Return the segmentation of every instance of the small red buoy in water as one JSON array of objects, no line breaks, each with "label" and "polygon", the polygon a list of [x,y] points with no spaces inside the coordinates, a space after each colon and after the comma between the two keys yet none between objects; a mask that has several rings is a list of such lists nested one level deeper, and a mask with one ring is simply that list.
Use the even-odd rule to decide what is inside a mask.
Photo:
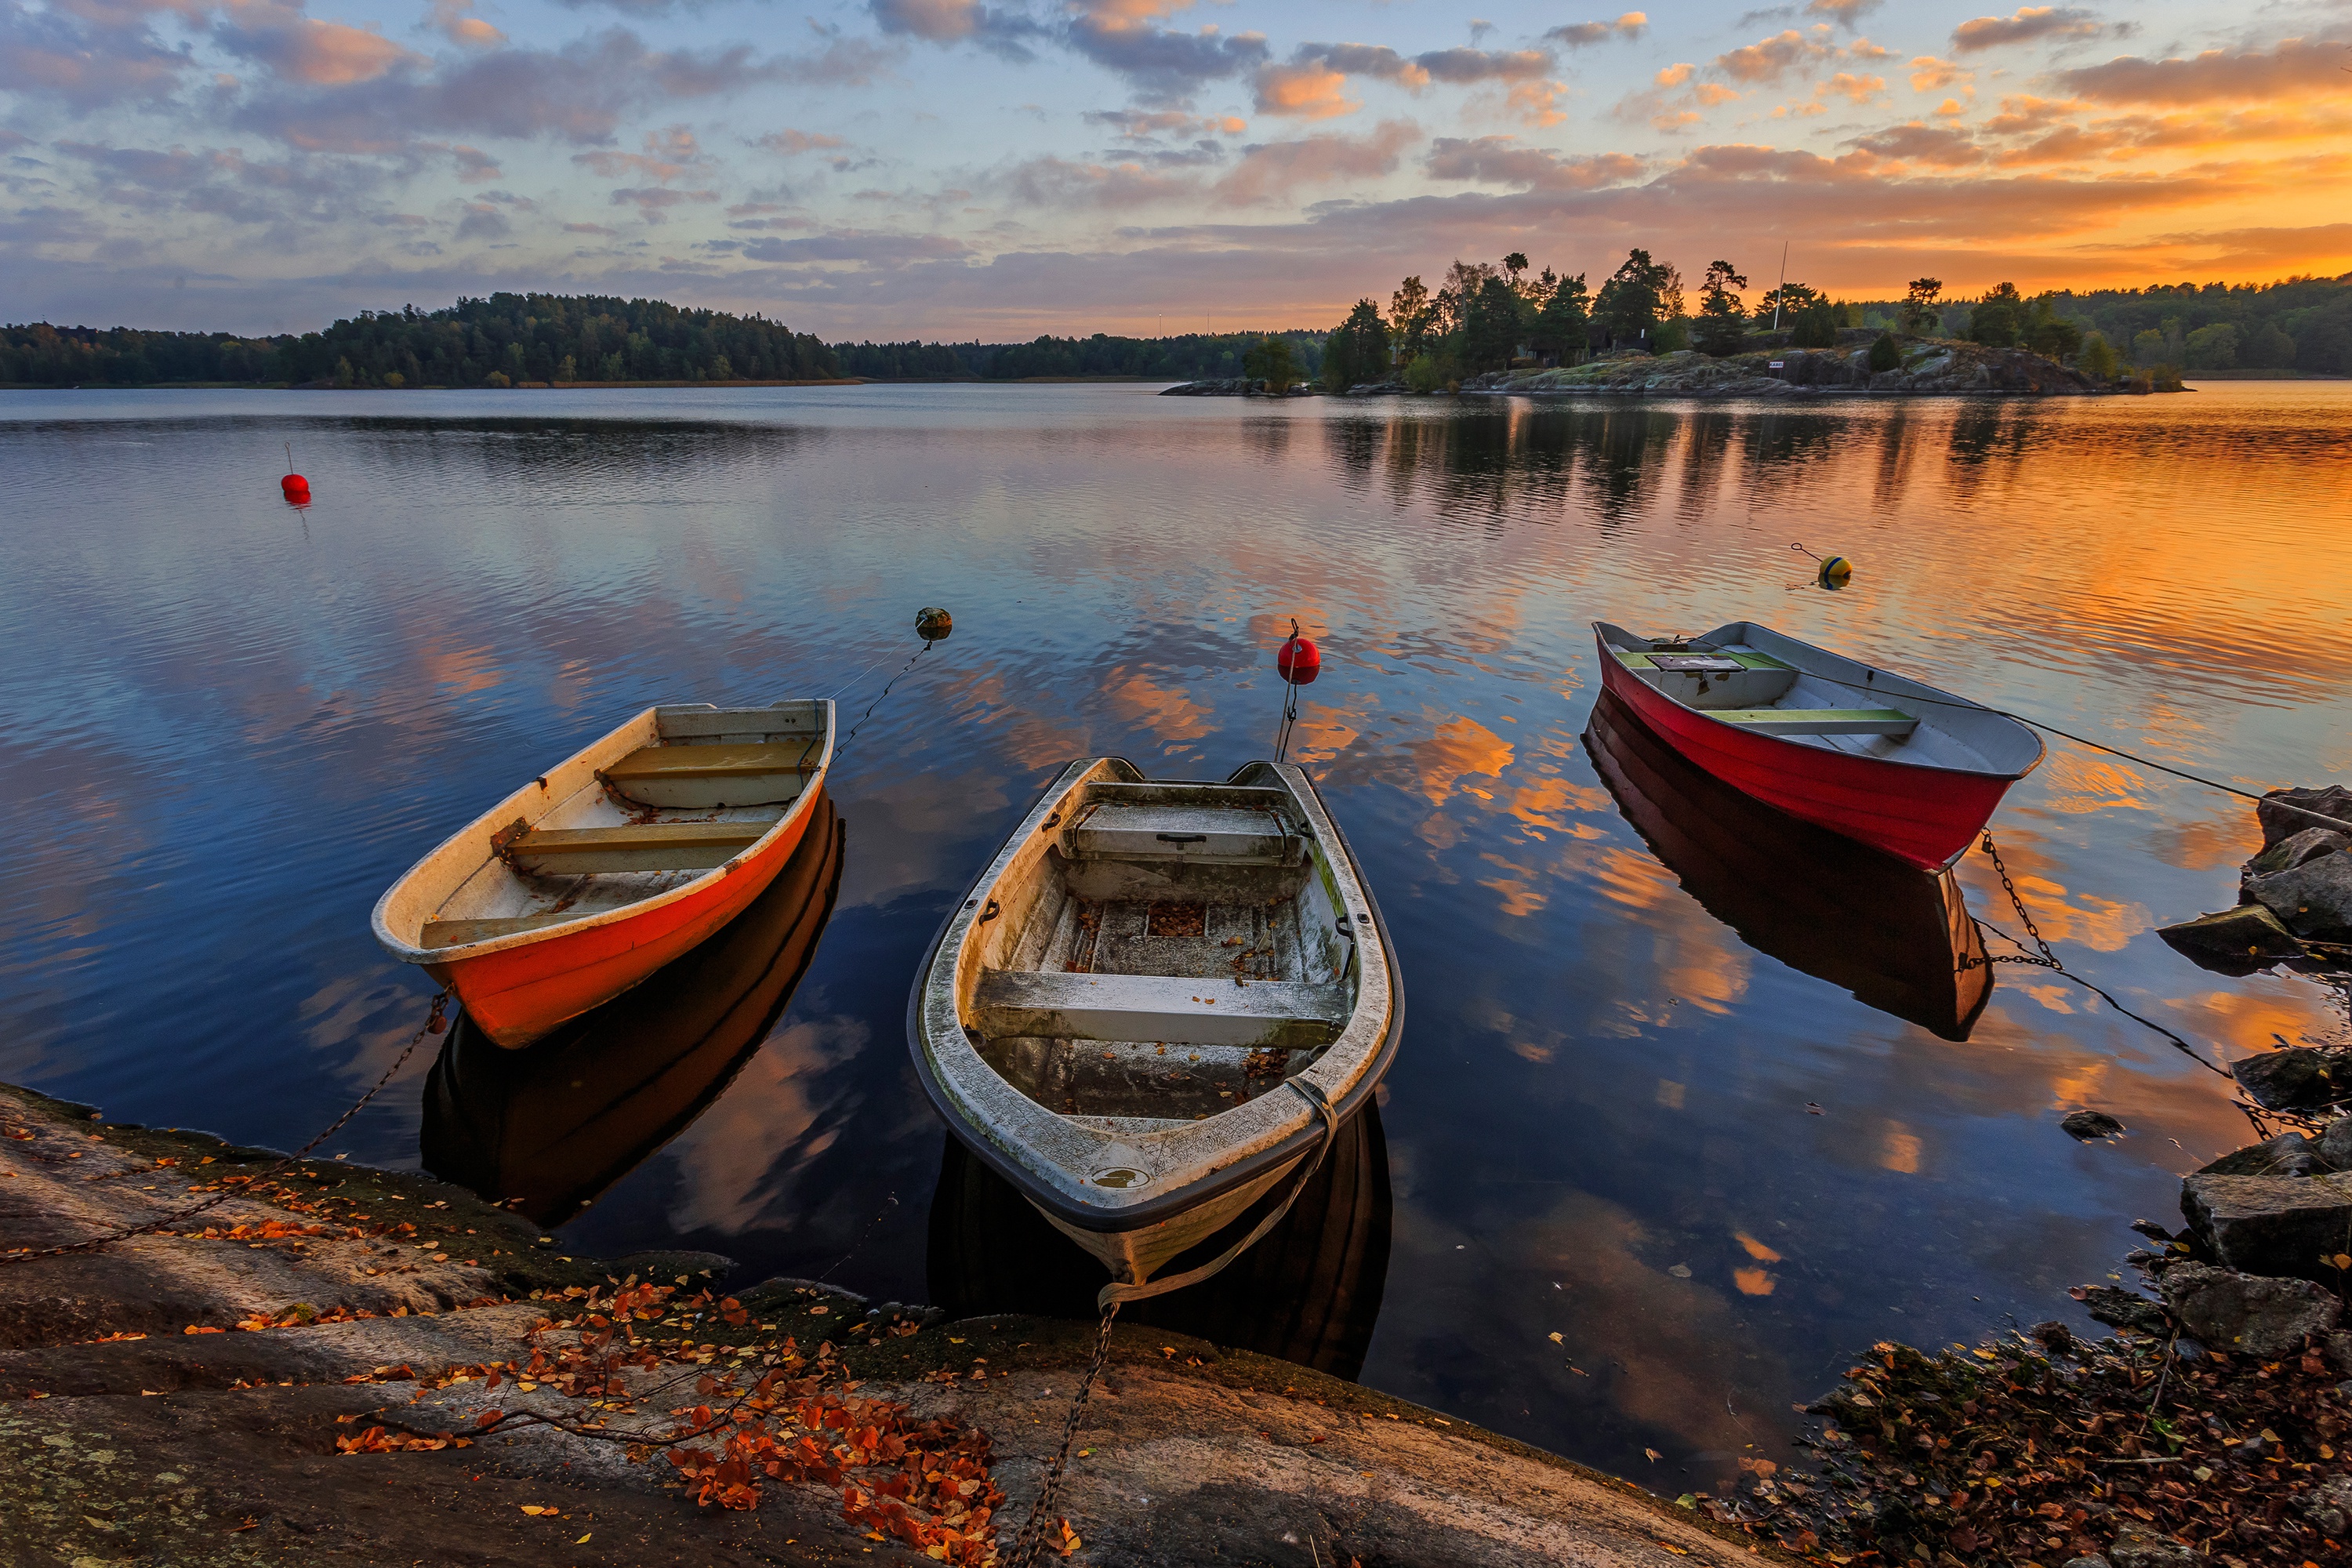
[{"label": "small red buoy in water", "polygon": [[1297,624],[1294,619],[1292,635],[1279,648],[1276,655],[1277,668],[1284,680],[1295,686],[1301,686],[1314,682],[1319,673],[1320,657],[1316,645],[1299,635]]},{"label": "small red buoy in water", "polygon": [[305,477],[298,473],[289,473],[281,478],[281,490],[286,500],[298,504],[310,501],[310,487]]}]

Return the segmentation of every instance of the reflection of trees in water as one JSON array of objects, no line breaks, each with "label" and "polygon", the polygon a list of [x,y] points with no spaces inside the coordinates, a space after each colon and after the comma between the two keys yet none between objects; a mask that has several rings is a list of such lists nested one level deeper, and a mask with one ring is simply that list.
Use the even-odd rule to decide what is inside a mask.
[{"label": "reflection of trees in water", "polygon": [[1356,494],[1369,491],[1386,434],[1383,425],[1376,420],[1347,417],[1327,418],[1322,425],[1330,468],[1338,473],[1344,488]]},{"label": "reflection of trees in water", "polygon": [[1737,437],[1737,422],[1727,410],[1706,409],[1686,416],[1687,432],[1683,444],[1680,490],[1675,508],[1676,514],[1685,521],[1699,521],[1716,509],[1727,464]]},{"label": "reflection of trees in water", "polygon": [[574,479],[583,472],[625,474],[636,479],[663,479],[799,458],[835,432],[812,425],[688,420],[609,420],[578,417],[458,420],[401,417],[320,422],[347,434],[370,456],[410,468],[471,465],[490,475],[542,474]]},{"label": "reflection of trees in water", "polygon": [[1267,416],[1244,419],[1242,426],[1244,439],[1253,455],[1270,462],[1281,462],[1287,456],[1294,436],[1294,421],[1287,416]]}]

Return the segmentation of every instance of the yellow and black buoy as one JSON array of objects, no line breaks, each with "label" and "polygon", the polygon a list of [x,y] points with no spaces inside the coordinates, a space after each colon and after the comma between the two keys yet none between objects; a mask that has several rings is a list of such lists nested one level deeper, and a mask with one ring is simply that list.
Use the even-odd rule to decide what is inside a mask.
[{"label": "yellow and black buoy", "polygon": [[951,633],[953,622],[950,613],[946,608],[932,606],[919,610],[915,624],[918,633],[928,644],[946,639]]},{"label": "yellow and black buoy", "polygon": [[1846,558],[1839,554],[1818,555],[1801,542],[1792,542],[1791,549],[1812,559],[1816,565],[1816,584],[1832,592],[1843,589],[1850,584],[1853,572],[1853,563]]}]

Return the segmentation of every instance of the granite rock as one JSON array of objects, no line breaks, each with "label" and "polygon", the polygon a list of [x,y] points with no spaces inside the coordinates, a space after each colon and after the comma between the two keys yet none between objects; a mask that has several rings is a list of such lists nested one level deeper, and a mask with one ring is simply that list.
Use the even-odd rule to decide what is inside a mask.
[{"label": "granite rock", "polygon": [[2160,1285],[2166,1304],[2189,1335],[2209,1349],[2270,1361],[2296,1352],[2311,1337],[2333,1331],[2344,1306],[2333,1293],[2306,1279],[2258,1277],[2186,1261],[2166,1270]]},{"label": "granite rock", "polygon": [[2252,1274],[2335,1282],[2338,1272],[2320,1260],[2344,1252],[2352,1235],[2352,1173],[2325,1173],[2306,1177],[2193,1174],[2183,1180],[2182,1210],[2204,1253],[2229,1268]]}]

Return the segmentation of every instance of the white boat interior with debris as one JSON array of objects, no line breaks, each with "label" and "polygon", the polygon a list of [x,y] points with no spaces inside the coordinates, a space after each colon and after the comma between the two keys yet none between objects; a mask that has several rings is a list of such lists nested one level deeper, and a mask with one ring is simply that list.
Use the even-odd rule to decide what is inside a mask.
[{"label": "white boat interior with debris", "polygon": [[1293,765],[1251,763],[1223,784],[1153,782],[1120,758],[1076,761],[1046,790],[947,923],[909,997],[909,1041],[927,1089],[958,1137],[1062,1230],[1104,1262],[1118,1287],[1181,1280],[1224,1260],[1276,1218],[1346,1121],[1368,1100],[1394,1054],[1402,1021],[1402,998],[1383,924],[1346,843],[1306,775]]}]

